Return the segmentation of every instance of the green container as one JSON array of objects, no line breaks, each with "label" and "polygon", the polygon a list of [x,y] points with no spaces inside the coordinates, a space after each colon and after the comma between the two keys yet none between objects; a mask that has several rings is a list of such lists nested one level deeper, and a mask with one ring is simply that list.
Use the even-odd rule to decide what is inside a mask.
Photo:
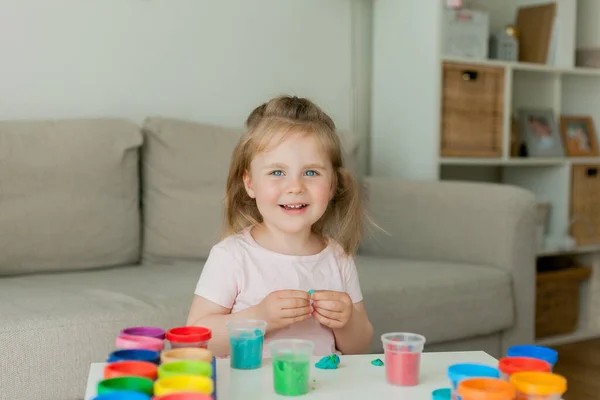
[{"label": "green container", "polygon": [[124,376],[101,380],[97,386],[97,394],[102,394],[125,390],[138,392],[146,394],[150,396],[153,394],[153,381],[147,378],[130,376]]},{"label": "green container", "polygon": [[312,354],[314,347],[314,343],[310,341],[295,339],[282,339],[271,342],[270,346],[273,369],[273,373],[274,391],[278,394],[286,396],[297,396],[306,394],[309,390],[310,374]]},{"label": "green container", "polygon": [[158,378],[164,378],[176,376],[184,376],[188,375],[201,376],[211,378],[212,374],[212,364],[203,361],[193,360],[181,360],[183,361],[178,361],[160,365],[158,369]]}]

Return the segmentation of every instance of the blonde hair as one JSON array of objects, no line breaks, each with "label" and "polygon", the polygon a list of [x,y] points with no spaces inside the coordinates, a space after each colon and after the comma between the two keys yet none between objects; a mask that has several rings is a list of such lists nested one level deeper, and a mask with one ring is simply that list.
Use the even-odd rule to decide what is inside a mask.
[{"label": "blonde hair", "polygon": [[275,136],[279,135],[282,141],[291,134],[314,135],[323,146],[331,162],[334,171],[332,184],[333,196],[324,214],[312,227],[314,233],[332,238],[340,244],[346,254],[351,255],[356,254],[362,234],[364,218],[357,182],[344,163],[340,140],[336,132],[336,127],[332,119],[315,104],[308,99],[289,96],[280,96],[272,99],[254,109],[246,120],[246,132],[236,147],[232,155],[226,191],[226,235],[235,234],[246,228],[262,222],[262,217],[254,199],[247,194],[243,180],[255,155],[265,150]]}]

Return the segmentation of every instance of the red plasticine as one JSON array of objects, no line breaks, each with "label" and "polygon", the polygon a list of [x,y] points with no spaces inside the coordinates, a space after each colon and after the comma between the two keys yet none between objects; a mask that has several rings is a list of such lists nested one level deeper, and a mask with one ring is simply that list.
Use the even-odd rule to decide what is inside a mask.
[{"label": "red plasticine", "polygon": [[387,379],[389,383],[402,386],[416,386],[419,382],[420,361],[421,353],[419,352],[409,352],[408,349],[401,349],[402,353],[390,346],[385,353],[385,362]]}]

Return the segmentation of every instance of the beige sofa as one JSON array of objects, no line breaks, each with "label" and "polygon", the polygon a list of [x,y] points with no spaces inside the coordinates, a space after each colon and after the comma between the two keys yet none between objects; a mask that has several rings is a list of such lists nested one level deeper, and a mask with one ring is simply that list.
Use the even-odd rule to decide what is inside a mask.
[{"label": "beige sofa", "polygon": [[[89,363],[105,361],[121,328],[140,324],[170,327],[184,324],[193,291],[210,247],[220,238],[224,184],[231,151],[241,132],[235,130],[170,119],[150,118],[141,126],[119,119],[92,119],[53,121],[9,121],[0,123],[0,346],[0,399],[66,400],[83,398]],[[529,192],[504,186],[461,183],[405,182],[376,178],[363,178],[364,192],[371,215],[387,233],[374,231],[365,238],[357,263],[368,312],[376,330],[371,352],[381,352],[380,333],[399,330],[423,333],[428,339],[426,351],[482,349],[498,357],[509,345],[533,341],[534,269],[534,198]],[[353,166],[359,142],[344,135],[345,151]]]}]

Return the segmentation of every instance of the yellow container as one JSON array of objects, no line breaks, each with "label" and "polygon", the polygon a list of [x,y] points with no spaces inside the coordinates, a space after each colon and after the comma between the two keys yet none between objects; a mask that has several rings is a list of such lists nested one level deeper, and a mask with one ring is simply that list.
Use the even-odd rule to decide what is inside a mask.
[{"label": "yellow container", "polygon": [[560,400],[567,389],[567,380],[563,377],[557,374],[552,373],[527,371],[528,372],[519,372],[510,376],[510,381],[517,390],[517,400]]},{"label": "yellow container", "polygon": [[158,379],[154,384],[154,395],[159,396],[173,393],[188,392],[202,393],[210,395],[214,389],[214,385],[213,380],[208,377],[200,376],[174,376]]}]

